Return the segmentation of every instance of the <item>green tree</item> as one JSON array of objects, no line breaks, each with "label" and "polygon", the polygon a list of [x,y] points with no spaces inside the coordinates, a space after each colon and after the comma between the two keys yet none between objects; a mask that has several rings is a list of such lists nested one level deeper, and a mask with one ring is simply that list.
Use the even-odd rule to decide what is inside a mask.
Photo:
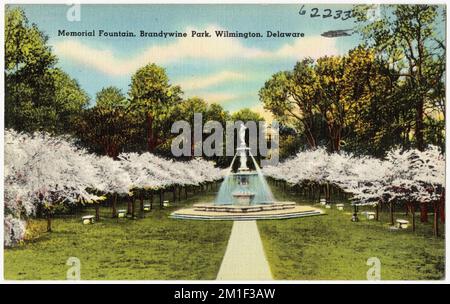
[{"label": "green tree", "polygon": [[129,105],[129,100],[128,102],[125,96],[119,88],[112,86],[108,86],[110,87],[105,87],[100,90],[102,91],[97,92],[96,97],[96,105],[98,106],[115,108],[116,107],[125,107]]},{"label": "green tree", "polygon": [[5,16],[5,127],[23,131],[43,130],[55,133],[60,133],[70,131],[72,121],[87,104],[89,100],[87,94],[82,90],[77,82],[55,66],[57,59],[52,53],[47,43],[48,38],[34,24],[30,25],[22,9],[18,8],[11,8],[7,6]]},{"label": "green tree", "polygon": [[373,115],[373,112],[369,113],[368,112],[380,92],[382,92],[388,100],[390,79],[383,73],[382,67],[376,59],[373,51],[362,47],[357,47],[344,56],[336,56],[319,58],[315,67],[317,78],[318,87],[316,99],[317,110],[322,116],[327,126],[331,151],[339,151],[351,132],[364,132],[365,129],[373,127],[367,123],[363,114]]},{"label": "green tree", "polygon": [[[443,32],[439,27],[440,20],[438,20],[439,14],[445,15],[445,8],[434,5],[405,5],[381,6],[383,16],[376,20],[368,20],[367,10],[372,8],[366,5],[355,6],[354,14],[358,23],[358,30],[362,35],[367,45],[377,50],[378,56],[383,58],[388,70],[392,71],[393,77],[400,77],[397,97],[401,98],[402,103],[410,105],[414,115],[414,139],[415,145],[419,150],[423,150],[426,144],[425,137],[427,117],[432,126],[440,125],[433,122],[441,115],[430,115],[431,112],[439,111],[443,114],[444,100],[443,90],[444,84],[445,62],[445,28]],[[444,134],[443,124],[441,124],[441,134],[442,138]]]},{"label": "green tree", "polygon": [[230,115],[228,111],[224,110],[224,108],[219,104],[213,103],[208,106],[206,113],[207,120],[216,121],[220,122],[224,127],[226,122],[226,121],[230,120]]},{"label": "green tree", "polygon": [[[198,97],[191,97],[179,103],[176,107],[174,113],[174,120],[183,120],[189,122],[191,127],[191,155],[194,155],[194,114],[202,114],[202,126],[203,128],[208,121],[216,121],[220,123],[224,128],[226,123],[230,118],[229,113],[223,109],[221,105],[215,103],[209,104],[203,99]],[[215,156],[208,158],[215,161],[221,163],[225,161],[222,156]],[[203,141],[210,134],[204,133],[202,135]],[[222,138],[225,139],[225,136]]]},{"label": "green tree", "polygon": [[389,79],[383,74],[380,66],[371,50],[359,47],[344,56],[325,56],[314,61],[310,59],[306,59],[296,64],[293,70],[277,73],[264,85],[259,94],[265,108],[271,111],[282,124],[295,128],[299,133],[303,133],[310,148],[314,148],[323,142],[325,129],[329,150],[338,152],[353,129],[355,133],[367,127],[361,119],[361,114],[369,109],[377,92],[386,92],[385,88],[389,83]]},{"label": "green tree", "polygon": [[76,133],[84,145],[88,146],[92,150],[101,154],[107,155],[116,159],[120,152],[126,149],[126,145],[130,144],[138,135],[140,131],[141,123],[134,113],[129,109],[130,105],[126,100],[121,90],[115,87],[104,88],[97,94],[96,105],[95,107],[84,110],[82,115],[75,121]]},{"label": "green tree", "polygon": [[129,93],[131,105],[131,110],[139,116],[145,126],[146,149],[153,153],[159,145],[166,143],[170,130],[171,124],[174,120],[176,105],[181,102],[181,98],[182,92],[179,86],[173,86],[169,83],[169,79],[164,69],[154,64],[148,64],[137,71],[132,77]]},{"label": "green tree", "polygon": [[264,118],[258,113],[248,108],[245,108],[235,112],[231,115],[231,119],[235,121],[241,120],[242,121],[245,123],[245,122],[252,121],[256,122],[256,123],[260,121],[264,121]]},{"label": "green tree", "polygon": [[264,86],[259,92],[259,97],[263,104],[265,109],[270,111],[279,122],[287,126],[291,126],[299,132],[303,133],[310,149],[317,147],[317,133],[314,127],[317,125],[314,113],[318,112],[314,107],[317,88],[317,79],[314,68],[314,61],[309,58],[302,61],[296,63],[293,71],[283,71],[275,74],[266,82]]}]

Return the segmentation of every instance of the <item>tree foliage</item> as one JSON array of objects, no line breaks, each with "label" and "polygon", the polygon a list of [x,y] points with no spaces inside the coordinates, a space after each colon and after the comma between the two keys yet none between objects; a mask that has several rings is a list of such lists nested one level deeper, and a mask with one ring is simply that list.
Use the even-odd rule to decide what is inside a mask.
[{"label": "tree foliage", "polygon": [[95,203],[103,198],[99,195],[118,194],[127,196],[140,189],[155,190],[170,188],[176,185],[180,186],[195,185],[222,179],[222,171],[214,167],[214,163],[199,159],[195,159],[188,162],[177,162],[159,157],[149,153],[123,153],[118,156],[118,160],[113,160],[107,156],[97,156],[77,147],[71,139],[66,137],[53,137],[46,133],[35,133],[31,135],[10,130],[5,131],[5,191],[4,195],[5,207],[5,245],[10,246],[21,240],[26,224],[24,220],[31,216],[35,215],[38,209],[44,209],[46,214],[50,215],[57,206],[68,205]]},{"label": "tree foliage", "polygon": [[55,67],[57,59],[47,44],[48,38],[34,24],[30,25],[22,9],[7,7],[5,14],[5,126],[26,131],[44,130],[54,133],[70,132],[72,121],[88,103],[88,96],[80,87],[78,83],[61,70]]},{"label": "tree foliage", "polygon": [[154,64],[149,64],[139,69],[132,77],[129,92],[131,110],[141,117],[141,119],[145,126],[145,135],[146,140],[145,144],[148,151],[154,152],[158,146],[166,142],[167,134],[170,134],[170,128],[173,117],[175,106],[182,101],[181,97],[182,93],[180,86],[173,86],[169,83],[169,79],[164,69]]},{"label": "tree foliage", "polygon": [[[439,26],[441,20],[439,15],[444,13],[444,9],[436,5],[404,5],[382,6],[382,17],[376,20],[368,20],[366,12],[371,6],[362,5],[354,7],[354,15],[356,16],[359,30],[367,45],[375,50],[378,57],[383,59],[391,78],[398,79],[395,87],[397,103],[408,105],[409,111],[413,116],[412,122],[406,117],[407,131],[414,131],[412,142],[419,150],[423,150],[427,144],[426,139],[432,140],[431,143],[443,146],[444,129],[442,124],[436,124],[436,121],[442,121],[445,110],[445,86],[444,82],[445,66],[445,34]],[[431,132],[436,134],[438,138],[425,138],[429,127],[434,128]]]},{"label": "tree foliage", "polygon": [[131,144],[139,135],[141,124],[138,116],[134,113],[130,111],[129,104],[122,92],[117,87],[107,87],[97,93],[96,103],[95,107],[84,110],[81,115],[75,122],[76,135],[84,146],[95,152],[115,158]]},{"label": "tree foliage", "polygon": [[316,61],[307,59],[297,63],[292,71],[280,72],[273,76],[260,91],[260,98],[265,108],[271,111],[280,122],[291,126],[303,133],[310,148],[316,148],[322,139],[319,135],[323,134],[322,130],[326,129],[327,145],[331,151],[339,151],[351,132],[361,133],[361,114],[369,107],[376,102],[376,92],[385,92],[390,80],[383,72],[382,67],[376,59],[373,52],[369,49],[359,47],[352,50],[345,56],[333,56],[320,58]]},{"label": "tree foliage", "polygon": [[264,105],[280,122],[297,130],[304,138],[310,148],[315,148],[324,141],[323,131],[326,130],[325,144],[330,151],[338,151],[342,148],[359,153],[367,153],[380,156],[397,144],[406,148],[415,147],[423,151],[428,144],[444,147],[445,79],[445,46],[440,17],[444,12],[443,8],[435,5],[381,5],[382,15],[374,21],[368,18],[367,10],[373,8],[368,5],[355,6],[354,14],[356,17],[357,29],[363,38],[363,44],[350,51],[345,56],[326,56],[313,60],[309,58],[299,61],[291,71],[282,71],[273,75],[259,92],[260,99]]}]

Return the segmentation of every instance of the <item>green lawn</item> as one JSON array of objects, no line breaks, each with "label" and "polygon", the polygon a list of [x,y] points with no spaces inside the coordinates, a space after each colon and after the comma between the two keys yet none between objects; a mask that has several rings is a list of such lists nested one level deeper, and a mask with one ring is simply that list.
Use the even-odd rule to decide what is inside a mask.
[{"label": "green lawn", "polygon": [[[169,213],[181,206],[179,205],[160,211],[158,206],[143,219],[133,220],[123,219],[118,222],[109,218],[109,208],[102,208],[102,214],[106,217],[94,225],[82,225],[79,216],[67,219],[54,219],[53,232],[44,234],[36,240],[12,249],[6,249],[4,253],[4,279],[47,280],[65,280],[68,268],[65,263],[69,257],[78,257],[81,263],[81,279],[154,280],[192,280],[215,279],[220,266],[231,230],[232,222],[227,222],[175,220],[168,218]],[[213,199],[213,195],[199,195],[182,203],[189,204],[201,200]],[[94,214],[91,210],[83,213]]]},{"label": "green lawn", "polygon": [[[93,225],[81,225],[80,214],[70,218],[53,220],[53,233],[43,233],[39,238],[4,252],[4,279],[65,280],[68,268],[66,262],[69,257],[76,257],[81,260],[81,279],[156,280],[181,279],[188,280],[215,279],[220,266],[231,230],[232,221],[200,221],[176,220],[168,218],[169,213],[182,206],[201,201],[212,201],[215,193],[201,194],[163,210],[157,207],[143,219],[118,221],[109,218],[110,208],[102,208],[102,221]],[[390,232],[388,228],[388,215],[383,213],[381,222],[366,221],[361,214],[361,222],[355,223],[350,222],[351,210],[347,205],[345,210],[326,209],[326,215],[295,219],[258,221],[259,229],[274,277],[283,280],[335,280],[339,279],[364,280],[369,266],[365,264],[369,257],[378,257],[381,261],[381,279],[406,280],[440,279],[444,277],[444,262],[445,250],[444,237],[433,238],[431,224],[418,224],[418,231],[413,234],[410,230]],[[274,189],[276,197],[281,200],[295,200],[300,203],[312,205],[310,201],[298,199],[294,195]],[[397,218],[407,218],[402,210],[395,214]],[[46,226],[44,221],[34,221],[34,226]],[[93,214],[93,210],[86,209],[82,214]],[[446,228],[441,225],[441,232]]]},{"label": "green lawn", "polygon": [[[370,267],[366,265],[367,259],[371,257],[378,257],[381,262],[381,280],[438,280],[444,278],[445,264],[445,237],[433,238],[431,220],[429,224],[418,223],[418,230],[415,234],[411,230],[389,232],[388,227],[388,214],[383,212],[381,222],[369,221],[360,216],[361,221],[357,223],[350,222],[351,208],[346,205],[346,210],[326,209],[327,215],[278,221],[259,221],[258,225],[266,253],[275,279],[286,280],[366,280],[366,274]],[[295,198],[292,194],[282,193],[275,188],[275,194],[279,199],[290,200],[295,200],[301,203],[309,203]],[[404,212],[398,211],[396,218],[408,219]],[[441,226],[441,231],[445,231],[445,227]]]}]

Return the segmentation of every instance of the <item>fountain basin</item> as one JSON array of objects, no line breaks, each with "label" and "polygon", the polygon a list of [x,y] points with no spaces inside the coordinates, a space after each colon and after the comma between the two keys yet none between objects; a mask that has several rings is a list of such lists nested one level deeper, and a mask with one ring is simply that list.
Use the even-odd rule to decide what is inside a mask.
[{"label": "fountain basin", "polygon": [[287,209],[291,209],[295,207],[295,202],[276,202],[278,203],[269,204],[247,205],[238,205],[234,204],[226,205],[217,205],[209,203],[202,203],[194,204],[193,207],[195,211],[218,212],[238,213],[240,212],[244,213],[265,211],[280,210]]},{"label": "fountain basin", "polygon": [[254,193],[246,191],[237,191],[232,194],[235,200],[237,206],[249,206],[252,201],[255,195]]},{"label": "fountain basin", "polygon": [[296,205],[295,202],[278,202],[271,204],[265,204],[244,206],[232,205],[215,205],[211,203],[203,203],[195,204],[191,207],[178,210],[172,213],[169,217],[176,219],[205,220],[253,220],[276,219],[285,219],[310,216],[321,215],[325,213],[321,210],[310,206]]}]

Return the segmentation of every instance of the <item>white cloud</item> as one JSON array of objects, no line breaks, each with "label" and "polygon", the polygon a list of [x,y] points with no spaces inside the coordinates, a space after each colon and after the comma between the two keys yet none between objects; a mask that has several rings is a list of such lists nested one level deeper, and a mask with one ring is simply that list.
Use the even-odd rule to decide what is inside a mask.
[{"label": "white cloud", "polygon": [[[276,58],[299,59],[305,57],[311,57],[316,58],[325,55],[334,55],[338,53],[334,39],[314,36],[314,37],[299,38],[293,42],[285,44],[278,49],[272,51],[256,48],[248,47],[242,44],[241,40],[237,38],[218,38],[213,34],[211,38],[179,38],[173,42],[166,45],[155,45],[148,48],[139,54],[132,57],[123,58],[116,55],[109,49],[100,49],[89,46],[78,40],[70,39],[54,43],[55,52],[58,56],[70,59],[80,64],[88,66],[109,75],[117,76],[131,74],[139,68],[151,62],[162,64],[188,59],[209,60],[226,60],[234,58],[253,59],[267,59]],[[209,26],[205,29],[211,33],[222,28],[216,26]],[[188,34],[195,28],[186,28]]]},{"label": "white cloud", "polygon": [[230,71],[223,71],[218,73],[210,75],[203,76],[201,77],[197,76],[193,76],[187,79],[184,79],[177,82],[184,90],[195,90],[202,89],[210,87],[227,82],[231,81],[244,80],[247,78],[244,74],[236,72]]},{"label": "white cloud", "polygon": [[335,40],[319,36],[311,36],[313,37],[301,38],[296,40],[291,44],[286,44],[276,51],[274,54],[275,57],[288,57],[298,59],[306,57],[318,58],[327,55],[329,56],[334,55],[338,55],[338,51],[334,41]]}]

